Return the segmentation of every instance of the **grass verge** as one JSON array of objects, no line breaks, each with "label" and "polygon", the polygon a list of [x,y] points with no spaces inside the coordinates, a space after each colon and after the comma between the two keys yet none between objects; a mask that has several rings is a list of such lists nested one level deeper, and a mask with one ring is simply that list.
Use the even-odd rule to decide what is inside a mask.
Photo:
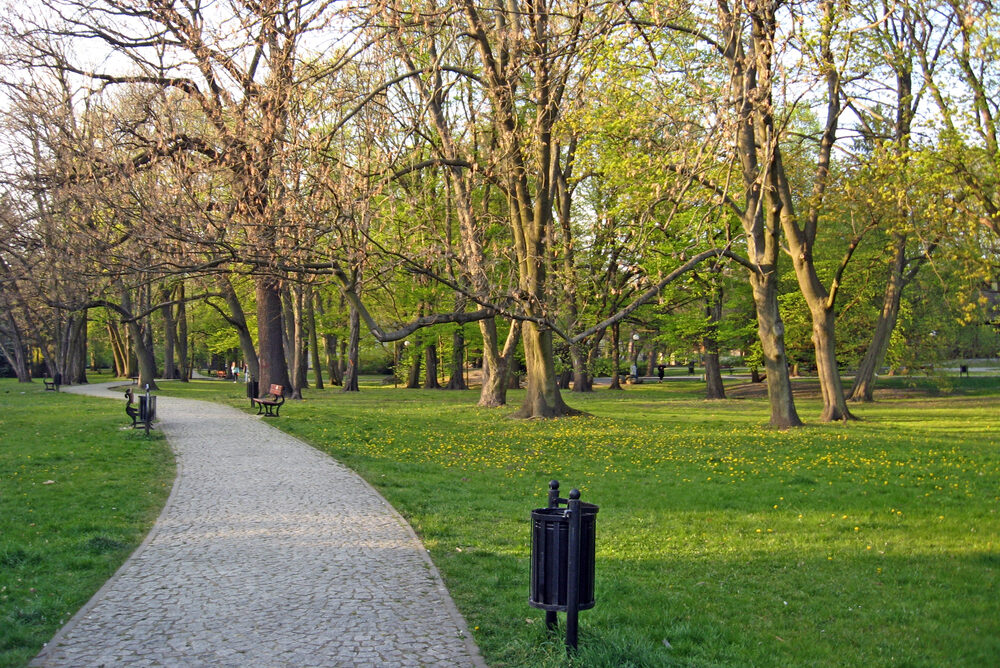
[{"label": "grass verge", "polygon": [[[306,401],[288,403],[273,424],[316,445],[368,478],[409,520],[425,542],[491,666],[565,666],[561,638],[546,635],[542,613],[527,606],[528,513],[543,504],[547,481],[554,476],[598,506],[597,607],[581,614],[581,647],[574,666],[994,665],[1000,650],[1000,449],[1000,386],[976,388],[959,396],[913,396],[855,408],[863,423],[811,426],[785,432],[766,429],[767,401],[752,399],[704,402],[699,384],[663,383],[566,397],[570,404],[590,412],[589,417],[528,422],[505,419],[512,409],[478,410],[475,392],[411,391],[367,384],[359,394],[308,391]],[[242,385],[209,382],[165,385],[163,391],[246,406]],[[819,403],[800,400],[802,416],[819,415]]]},{"label": "grass verge", "polygon": [[24,666],[52,636],[107,580],[141,541],[159,513],[171,488],[175,464],[163,437],[155,432],[148,440],[142,432],[121,429],[126,419],[120,402],[43,391],[42,383],[20,384],[10,379],[0,379],[0,666]]}]

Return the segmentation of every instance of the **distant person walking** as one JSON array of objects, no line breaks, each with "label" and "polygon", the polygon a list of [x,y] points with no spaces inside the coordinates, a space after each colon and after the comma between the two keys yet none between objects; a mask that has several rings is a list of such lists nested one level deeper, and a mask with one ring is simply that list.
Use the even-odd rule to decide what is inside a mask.
[{"label": "distant person walking", "polygon": [[663,383],[662,382],[664,378],[665,372],[665,365],[661,364],[657,366],[657,367],[659,382]]},{"label": "distant person walking", "polygon": [[233,383],[238,382],[239,378],[239,370],[237,366],[235,360],[231,365],[231,374],[233,378]]}]

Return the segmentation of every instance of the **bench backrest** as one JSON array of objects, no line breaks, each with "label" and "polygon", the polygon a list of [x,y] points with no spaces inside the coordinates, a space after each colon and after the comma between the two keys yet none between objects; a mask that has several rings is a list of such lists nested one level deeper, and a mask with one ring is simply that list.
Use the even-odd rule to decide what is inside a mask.
[{"label": "bench backrest", "polygon": [[283,386],[275,384],[271,384],[269,390],[269,394],[270,394],[276,397],[281,397],[283,394]]}]

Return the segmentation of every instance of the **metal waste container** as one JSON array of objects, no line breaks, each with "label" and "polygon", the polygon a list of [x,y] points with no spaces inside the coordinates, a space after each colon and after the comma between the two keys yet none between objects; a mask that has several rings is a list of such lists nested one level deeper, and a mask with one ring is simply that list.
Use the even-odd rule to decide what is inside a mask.
[{"label": "metal waste container", "polygon": [[155,418],[156,404],[156,396],[147,394],[139,396],[139,420],[145,422],[150,422]]},{"label": "metal waste container", "polygon": [[259,385],[257,380],[251,379],[246,384],[246,389],[247,397],[250,401],[252,407],[253,405],[253,400],[258,397],[258,393]]},{"label": "metal waste container", "polygon": [[[540,609],[562,612],[566,612],[569,578],[569,520],[563,508],[541,508],[532,511],[531,585],[529,604]],[[591,609],[595,604],[594,590],[595,572],[596,515],[599,509],[596,505],[581,502],[580,549],[577,577],[578,597],[577,610]]]},{"label": "metal waste container", "polygon": [[[593,504],[581,502],[579,490],[573,488],[567,500],[558,497],[558,482],[553,480],[550,484],[549,507],[536,509],[531,512],[532,534],[530,561],[530,584],[529,605],[546,611],[546,623],[551,630],[556,628],[556,612],[567,612],[567,646],[575,649],[577,642],[577,611],[593,608],[595,604],[595,586],[596,516],[600,508]],[[567,508],[558,507],[562,502]]]}]

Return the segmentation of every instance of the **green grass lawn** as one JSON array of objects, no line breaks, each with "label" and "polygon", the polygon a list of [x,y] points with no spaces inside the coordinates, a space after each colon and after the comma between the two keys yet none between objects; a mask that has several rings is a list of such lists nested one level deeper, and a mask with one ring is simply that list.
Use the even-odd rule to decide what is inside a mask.
[{"label": "green grass lawn", "polygon": [[90,598],[141,541],[163,506],[173,482],[174,463],[164,439],[157,434],[147,439],[141,431],[119,430],[126,422],[122,402],[43,391],[42,382],[21,385],[10,379],[0,379],[0,666],[24,666],[65,621]]},{"label": "green grass lawn", "polygon": [[[365,476],[406,516],[425,542],[491,666],[564,666],[561,638],[546,635],[543,613],[527,606],[529,511],[543,504],[549,478],[581,488],[584,500],[598,504],[597,606],[582,613],[578,666],[995,665],[1000,654],[1000,447],[1000,382],[997,378],[950,379],[947,388],[916,392],[900,380],[893,399],[855,408],[862,423],[811,426],[786,432],[766,429],[767,405],[762,398],[705,402],[698,383],[644,384],[619,393],[601,389],[590,395],[565,394],[569,403],[590,413],[589,417],[527,422],[506,419],[522,395],[511,392],[512,408],[491,411],[475,408],[477,393],[394,389],[371,382],[351,396],[332,389],[306,392],[307,401],[287,403],[273,424],[316,445]],[[242,383],[164,384],[164,391],[246,405]],[[799,399],[800,414],[814,421],[820,410],[818,402]]]}]

